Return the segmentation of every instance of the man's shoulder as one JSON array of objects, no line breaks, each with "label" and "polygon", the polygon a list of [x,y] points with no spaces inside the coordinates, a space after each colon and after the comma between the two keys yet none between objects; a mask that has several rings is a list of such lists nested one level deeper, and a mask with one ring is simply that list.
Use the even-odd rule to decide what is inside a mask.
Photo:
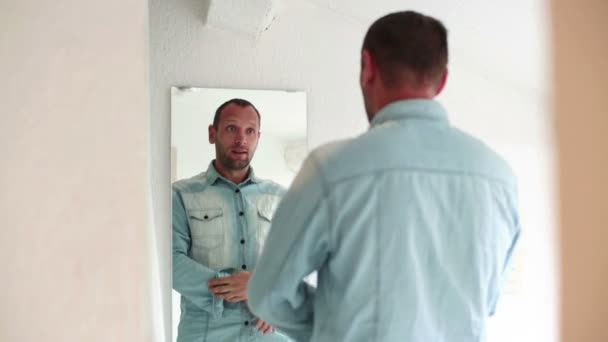
[{"label": "man's shoulder", "polygon": [[261,193],[266,194],[280,196],[280,197],[284,196],[287,190],[284,186],[278,183],[271,180],[265,179],[258,179],[257,182],[258,187]]},{"label": "man's shoulder", "polygon": [[320,170],[323,177],[330,183],[332,183],[350,175],[351,173],[356,171],[359,167],[358,158],[361,152],[357,148],[357,142],[359,138],[349,138],[326,143],[316,148],[310,153],[309,158],[313,164],[315,169]]},{"label": "man's shoulder", "polygon": [[430,169],[434,168],[440,171],[457,171],[465,173],[474,173],[512,185],[516,183],[514,173],[507,161],[480,139],[454,127],[450,127],[439,136],[429,137],[418,135],[412,135],[408,137],[396,135],[378,135],[379,131],[367,132],[357,137],[333,142],[322,145],[311,152],[311,158],[315,166],[330,183],[340,182],[354,177],[374,175],[384,170],[407,169]]},{"label": "man's shoulder", "polygon": [[208,180],[206,176],[206,171],[196,175],[189,178],[179,180],[174,182],[172,185],[173,190],[177,192],[199,191],[203,189],[208,186]]},{"label": "man's shoulder", "polygon": [[454,138],[459,141],[459,144],[454,143],[455,146],[460,146],[459,151],[471,161],[476,161],[473,163],[469,163],[471,167],[475,167],[480,173],[487,174],[489,177],[511,185],[515,185],[516,181],[515,173],[507,160],[481,139],[457,128],[452,128]]},{"label": "man's shoulder", "polygon": [[338,158],[350,149],[351,146],[354,139],[351,138],[347,139],[338,140],[326,143],[312,150],[309,158],[313,158],[317,163],[324,164],[328,164]]}]

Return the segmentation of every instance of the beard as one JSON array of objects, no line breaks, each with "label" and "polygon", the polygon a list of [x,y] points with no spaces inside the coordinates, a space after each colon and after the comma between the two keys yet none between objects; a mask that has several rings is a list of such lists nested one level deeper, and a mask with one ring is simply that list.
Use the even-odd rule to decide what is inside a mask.
[{"label": "beard", "polygon": [[219,146],[216,141],[216,154],[217,158],[223,166],[229,169],[229,170],[238,171],[245,169],[250,165],[252,153],[248,153],[247,159],[243,160],[238,160],[234,159],[229,156],[230,149],[220,145]]}]

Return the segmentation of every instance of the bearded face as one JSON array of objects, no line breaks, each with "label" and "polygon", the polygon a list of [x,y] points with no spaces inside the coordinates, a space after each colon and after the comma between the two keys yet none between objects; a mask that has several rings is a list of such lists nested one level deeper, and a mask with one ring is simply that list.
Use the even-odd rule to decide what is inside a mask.
[{"label": "bearded face", "polygon": [[209,137],[211,143],[215,144],[216,154],[216,163],[220,163],[223,168],[233,171],[239,171],[248,168],[256,150],[260,134],[259,131],[259,120],[258,115],[254,108],[250,106],[242,107],[233,103],[223,108],[217,127],[210,126]]}]

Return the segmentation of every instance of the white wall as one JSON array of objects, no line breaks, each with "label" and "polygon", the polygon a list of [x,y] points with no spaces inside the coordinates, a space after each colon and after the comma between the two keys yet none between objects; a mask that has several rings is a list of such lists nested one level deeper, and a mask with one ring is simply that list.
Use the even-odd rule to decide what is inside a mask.
[{"label": "white wall", "polygon": [[160,325],[152,319],[160,313],[153,303],[152,266],[149,262],[151,231],[149,191],[149,128],[147,4],[146,0],[124,1],[59,0],[49,1],[14,0],[0,2],[0,157],[0,215],[2,222],[0,233],[0,341],[75,341],[157,341],[154,329]]},{"label": "white wall", "polygon": [[[479,136],[505,156],[511,163],[519,178],[524,234],[520,251],[521,257],[513,291],[504,296],[497,317],[490,321],[490,342],[552,342],[557,340],[557,277],[553,196],[554,190],[553,139],[547,102],[551,99],[546,77],[546,23],[543,1],[516,1],[500,4],[480,1],[448,2],[411,1],[408,6],[444,18],[450,32],[451,45],[450,81],[440,100],[448,107],[454,124]],[[358,84],[359,55],[362,39],[368,26],[377,15],[405,6],[402,1],[284,0],[278,16],[268,31],[254,39],[203,25],[208,1],[192,0],[150,0],[152,87],[152,146],[155,218],[161,237],[159,246],[165,257],[162,272],[170,271],[169,166],[169,88],[175,85],[238,88],[305,90],[308,97],[308,135],[311,149],[327,141],[361,134],[367,126]],[[170,295],[170,280],[167,279],[162,293]]]}]

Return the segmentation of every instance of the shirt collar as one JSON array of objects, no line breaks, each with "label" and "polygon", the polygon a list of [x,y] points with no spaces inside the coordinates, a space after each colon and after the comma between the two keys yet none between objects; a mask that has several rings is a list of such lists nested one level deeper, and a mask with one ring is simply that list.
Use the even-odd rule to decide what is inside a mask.
[{"label": "shirt collar", "polygon": [[424,99],[417,99],[413,100],[402,100],[390,103],[380,110],[374,117],[371,122],[371,128],[379,126],[392,121],[397,121],[409,119],[421,119],[449,123],[447,113],[442,105],[438,102],[434,100]]},{"label": "shirt collar", "polygon": [[[214,184],[218,179],[222,179],[224,181],[230,183],[234,183],[227,179],[220,174],[214,166],[213,163],[215,161],[211,161],[208,167],[206,174],[207,179],[210,184]],[[250,182],[255,183],[259,183],[260,180],[256,176],[252,167],[250,165],[248,176],[241,184],[245,184]]]}]

